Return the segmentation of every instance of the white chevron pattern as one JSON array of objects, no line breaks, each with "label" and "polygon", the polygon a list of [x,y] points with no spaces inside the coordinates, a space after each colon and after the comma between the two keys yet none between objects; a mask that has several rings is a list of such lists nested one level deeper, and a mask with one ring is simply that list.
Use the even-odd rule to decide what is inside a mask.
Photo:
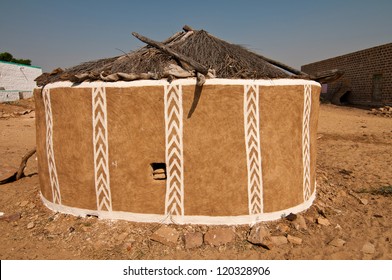
[{"label": "white chevron pattern", "polygon": [[260,143],[259,111],[259,87],[256,85],[244,85],[244,124],[246,148],[248,177],[248,193],[249,213],[250,215],[263,213],[263,192],[262,169],[262,165]]},{"label": "white chevron pattern", "polygon": [[49,175],[52,193],[52,199],[53,203],[61,205],[61,196],[59,183],[58,179],[55,159],[53,145],[53,120],[51,104],[50,91],[49,89],[43,89],[43,98],[45,114],[46,124],[46,141],[47,155]]},{"label": "white chevron pattern", "polygon": [[302,144],[303,166],[303,173],[304,171],[303,180],[303,196],[305,202],[310,198],[311,193],[310,178],[310,124],[311,102],[311,85],[304,85],[304,104],[303,115],[302,138]]},{"label": "white chevron pattern", "polygon": [[112,206],[110,185],[109,162],[107,120],[107,111],[106,92],[104,87],[92,88],[92,110],[93,132],[94,165],[96,195],[97,203],[97,210],[112,211]]},{"label": "white chevron pattern", "polygon": [[171,215],[184,216],[184,189],[183,144],[183,117],[182,94],[182,89],[181,85],[166,85],[164,93],[165,123],[166,140],[166,166],[167,178],[166,187],[165,210],[165,215]]}]

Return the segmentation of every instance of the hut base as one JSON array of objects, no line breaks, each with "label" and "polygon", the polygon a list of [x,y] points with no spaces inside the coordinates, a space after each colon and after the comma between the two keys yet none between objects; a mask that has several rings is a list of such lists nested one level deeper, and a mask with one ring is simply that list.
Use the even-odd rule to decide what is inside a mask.
[{"label": "hut base", "polygon": [[308,200],[303,202],[303,203],[291,208],[273,212],[254,215],[226,216],[177,216],[153,214],[132,213],[120,211],[100,211],[66,206],[53,203],[48,200],[41,194],[41,199],[46,207],[54,211],[81,217],[92,216],[97,216],[98,218],[114,220],[123,220],[135,222],[169,224],[173,223],[178,224],[193,224],[216,225],[238,225],[253,224],[261,222],[277,220],[290,214],[291,213],[298,213],[306,210],[311,206],[316,196],[316,192],[315,190]]}]

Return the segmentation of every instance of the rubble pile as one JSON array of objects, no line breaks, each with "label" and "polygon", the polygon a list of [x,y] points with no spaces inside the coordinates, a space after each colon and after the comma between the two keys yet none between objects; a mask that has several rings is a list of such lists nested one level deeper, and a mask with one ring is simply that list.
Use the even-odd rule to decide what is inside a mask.
[{"label": "rubble pile", "polygon": [[368,113],[371,114],[379,116],[388,117],[392,118],[392,106],[385,106],[378,108],[374,108]]}]

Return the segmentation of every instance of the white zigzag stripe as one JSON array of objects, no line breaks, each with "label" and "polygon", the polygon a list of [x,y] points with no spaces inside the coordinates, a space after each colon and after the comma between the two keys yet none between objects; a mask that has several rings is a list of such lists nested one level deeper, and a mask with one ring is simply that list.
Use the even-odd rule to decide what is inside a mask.
[{"label": "white zigzag stripe", "polygon": [[250,215],[263,213],[263,193],[262,170],[262,165],[260,143],[259,111],[259,87],[256,85],[244,85],[244,123],[247,160],[248,180],[248,193],[249,213]]},{"label": "white zigzag stripe", "polygon": [[110,185],[109,162],[108,143],[107,120],[106,92],[104,87],[92,88],[92,115],[93,133],[94,165],[95,183],[97,206],[97,210],[102,211],[112,211],[112,206]]},{"label": "white zigzag stripe", "polygon": [[305,202],[310,198],[311,194],[310,183],[310,123],[311,101],[311,85],[304,85],[304,103],[303,116],[302,139],[302,144],[303,166],[304,173],[303,178],[303,196]]},{"label": "white zigzag stripe", "polygon": [[166,85],[164,91],[165,123],[166,138],[165,136],[166,148],[167,180],[166,184],[165,215],[184,215],[184,190],[183,157],[183,143],[182,139],[183,135],[183,118],[182,95],[182,90],[181,86]]},{"label": "white zigzag stripe", "polygon": [[49,89],[43,89],[43,97],[45,113],[46,125],[46,140],[47,156],[49,173],[52,195],[53,203],[61,204],[61,197],[60,188],[58,180],[57,172],[54,154],[53,143],[53,119],[51,106],[50,91]]}]

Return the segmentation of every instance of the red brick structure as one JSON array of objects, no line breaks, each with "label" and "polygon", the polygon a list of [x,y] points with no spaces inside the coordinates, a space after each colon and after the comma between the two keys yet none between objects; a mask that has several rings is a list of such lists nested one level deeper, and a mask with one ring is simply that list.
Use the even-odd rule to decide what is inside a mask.
[{"label": "red brick structure", "polygon": [[301,71],[311,74],[321,71],[336,69],[342,70],[345,73],[342,78],[323,87],[322,99],[331,100],[333,95],[340,90],[347,91],[341,98],[341,101],[353,104],[368,105],[392,105],[392,43],[386,44],[370,48],[312,63],[302,66]]}]

